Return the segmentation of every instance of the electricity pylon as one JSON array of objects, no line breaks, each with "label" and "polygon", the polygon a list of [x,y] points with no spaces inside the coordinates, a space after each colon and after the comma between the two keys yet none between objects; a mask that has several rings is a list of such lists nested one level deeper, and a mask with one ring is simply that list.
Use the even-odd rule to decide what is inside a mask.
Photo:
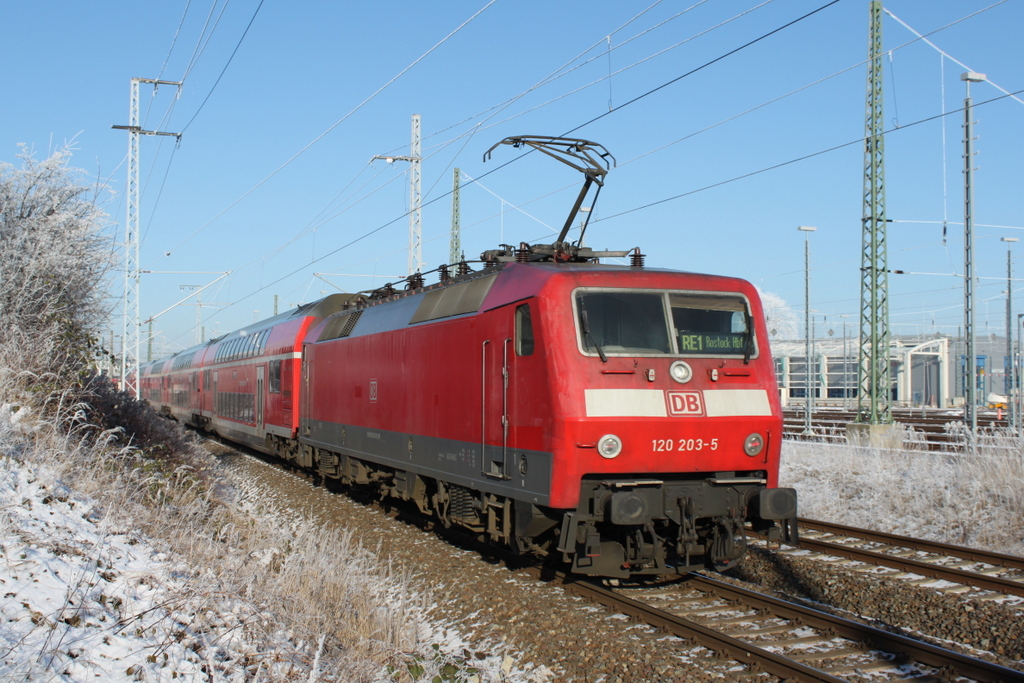
[{"label": "electricity pylon", "polygon": [[121,388],[137,396],[141,329],[140,295],[139,176],[139,135],[172,136],[180,140],[181,133],[142,130],[139,115],[139,83],[153,84],[155,88],[162,84],[180,87],[183,83],[152,79],[132,78],[130,97],[130,122],[128,126],[112,125],[113,129],[128,130],[129,138],[124,257],[124,308],[121,374]]},{"label": "electricity pylon", "polygon": [[858,408],[857,423],[892,424],[892,414],[888,281],[884,165],[882,0],[871,0],[870,5],[870,28],[867,89],[863,203],[861,290],[861,311],[858,380]]}]

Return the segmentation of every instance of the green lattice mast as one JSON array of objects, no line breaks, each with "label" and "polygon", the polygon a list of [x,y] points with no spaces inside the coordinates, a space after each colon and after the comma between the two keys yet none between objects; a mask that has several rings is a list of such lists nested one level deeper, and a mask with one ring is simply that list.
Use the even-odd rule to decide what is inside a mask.
[{"label": "green lattice mast", "polygon": [[871,0],[870,5],[870,24],[866,119],[861,283],[861,319],[858,376],[858,409],[857,422],[873,424],[890,424],[892,420],[891,376],[889,356],[890,339],[884,171],[882,9],[882,0]]}]

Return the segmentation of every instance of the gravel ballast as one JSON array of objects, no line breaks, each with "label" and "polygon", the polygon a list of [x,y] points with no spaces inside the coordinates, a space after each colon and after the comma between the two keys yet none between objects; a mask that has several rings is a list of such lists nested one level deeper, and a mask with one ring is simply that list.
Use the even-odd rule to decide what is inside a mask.
[{"label": "gravel ballast", "polygon": [[[703,648],[634,621],[482,557],[478,552],[463,550],[395,514],[313,486],[307,480],[248,456],[226,455],[222,461],[245,482],[242,495],[251,501],[300,514],[311,523],[339,525],[353,532],[354,537],[384,560],[414,571],[414,583],[432,600],[428,618],[453,630],[453,640],[470,643],[470,650],[510,656],[519,670],[530,672],[536,681],[647,681],[768,680],[772,677],[751,672],[729,659],[722,660]],[[979,655],[972,648],[995,654],[990,659],[1004,665],[1024,669],[1024,623],[1018,606],[953,594],[806,559],[755,549],[729,577],[803,598],[848,616],[861,615],[876,626],[920,632],[937,639],[967,644],[966,654]]]}]

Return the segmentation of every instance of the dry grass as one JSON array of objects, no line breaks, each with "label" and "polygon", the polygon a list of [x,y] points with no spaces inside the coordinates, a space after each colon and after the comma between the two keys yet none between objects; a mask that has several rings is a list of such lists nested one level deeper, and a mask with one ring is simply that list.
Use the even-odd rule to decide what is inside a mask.
[{"label": "dry grass", "polygon": [[[19,452],[18,459],[38,465],[38,471],[98,500],[109,529],[131,529],[165,547],[180,561],[180,582],[169,586],[166,607],[179,622],[192,624],[196,648],[208,653],[209,667],[224,673],[245,670],[262,681],[311,680],[377,681],[387,665],[405,673],[424,627],[423,599],[410,589],[409,579],[354,542],[348,533],[311,526],[308,521],[253,515],[232,505],[224,495],[232,484],[211,455],[193,447],[175,452],[173,458],[155,458],[122,443],[126,437],[120,429],[103,430],[82,421],[91,407],[70,403],[45,411],[58,419],[35,420],[29,407],[22,407],[17,432],[1,433],[5,452]],[[0,386],[0,402],[10,412],[13,397]],[[167,638],[182,639],[182,634],[167,632]]]},{"label": "dry grass", "polygon": [[1001,430],[983,432],[972,446],[966,434],[960,434],[962,453],[944,453],[919,450],[895,450],[826,443],[787,441],[783,444],[781,485],[797,487],[802,516],[1024,556],[1024,447],[1015,435]]}]

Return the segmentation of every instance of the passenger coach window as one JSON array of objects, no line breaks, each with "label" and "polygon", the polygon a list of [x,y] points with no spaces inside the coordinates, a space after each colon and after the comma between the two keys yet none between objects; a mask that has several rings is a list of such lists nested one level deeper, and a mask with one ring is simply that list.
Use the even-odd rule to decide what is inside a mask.
[{"label": "passenger coach window", "polygon": [[613,354],[665,354],[672,353],[666,324],[663,294],[617,291],[613,292],[586,292],[577,294],[576,303],[581,345],[587,353],[598,353]]},{"label": "passenger coach window", "polygon": [[516,354],[520,356],[529,356],[533,354],[534,350],[534,333],[532,323],[532,318],[529,304],[524,304],[517,307],[515,316],[516,326]]},{"label": "passenger coach window", "polygon": [[281,389],[281,360],[274,360],[269,362],[269,393],[280,393]]}]

